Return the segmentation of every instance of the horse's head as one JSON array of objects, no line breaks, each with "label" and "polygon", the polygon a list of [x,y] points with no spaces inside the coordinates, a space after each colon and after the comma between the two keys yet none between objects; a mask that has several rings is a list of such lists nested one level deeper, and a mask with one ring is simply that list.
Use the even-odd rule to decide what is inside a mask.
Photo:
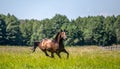
[{"label": "horse's head", "polygon": [[60,35],[62,39],[66,40],[67,38],[65,31],[61,30]]}]

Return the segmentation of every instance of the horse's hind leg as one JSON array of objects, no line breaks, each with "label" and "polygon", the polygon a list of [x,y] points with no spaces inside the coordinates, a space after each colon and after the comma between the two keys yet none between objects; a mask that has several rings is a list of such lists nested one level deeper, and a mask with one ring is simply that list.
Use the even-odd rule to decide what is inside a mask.
[{"label": "horse's hind leg", "polygon": [[44,55],[49,56],[46,50],[41,50],[46,54]]},{"label": "horse's hind leg", "polygon": [[67,54],[67,58],[69,58],[69,54],[64,48],[62,52],[66,53]]},{"label": "horse's hind leg", "polygon": [[51,58],[54,58],[54,52],[51,52]]},{"label": "horse's hind leg", "polygon": [[34,42],[34,45],[32,50],[34,51],[32,52],[35,52],[35,48],[36,49],[38,45],[37,46],[37,42]]}]

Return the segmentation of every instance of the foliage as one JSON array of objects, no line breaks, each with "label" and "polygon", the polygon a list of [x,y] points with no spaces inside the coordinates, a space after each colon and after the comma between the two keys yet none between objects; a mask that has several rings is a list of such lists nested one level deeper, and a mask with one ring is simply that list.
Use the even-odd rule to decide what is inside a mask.
[{"label": "foliage", "polygon": [[0,45],[25,45],[29,46],[34,44],[32,43],[35,41],[40,41],[45,38],[51,38],[53,39],[57,33],[58,32],[62,29],[65,30],[68,38],[65,42],[65,45],[85,45],[103,45],[103,46],[115,44],[120,44],[120,15],[116,16],[106,16],[108,17],[100,16],[93,16],[83,17],[79,17],[74,20],[75,19],[70,20],[64,15],[56,14],[53,18],[49,19],[37,20],[33,19],[29,20],[27,19],[23,20],[23,19],[20,20],[15,17],[15,16],[8,13],[7,15],[0,14]]},{"label": "foliage", "polygon": [[3,45],[5,44],[6,38],[6,25],[4,20],[2,19],[0,19],[0,44]]}]

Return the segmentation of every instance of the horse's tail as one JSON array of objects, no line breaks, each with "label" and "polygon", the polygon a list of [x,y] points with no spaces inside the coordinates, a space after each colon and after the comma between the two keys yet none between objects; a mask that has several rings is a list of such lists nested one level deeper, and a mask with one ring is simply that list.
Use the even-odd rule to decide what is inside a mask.
[{"label": "horse's tail", "polygon": [[38,46],[38,42],[34,42],[34,45],[32,50],[33,50],[34,53],[35,51]]}]

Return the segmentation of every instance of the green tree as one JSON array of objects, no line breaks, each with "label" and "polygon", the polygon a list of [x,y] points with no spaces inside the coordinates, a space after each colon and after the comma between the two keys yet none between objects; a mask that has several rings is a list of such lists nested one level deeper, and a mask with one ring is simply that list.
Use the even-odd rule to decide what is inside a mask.
[{"label": "green tree", "polygon": [[110,45],[114,43],[116,43],[116,38],[114,28],[114,23],[116,20],[115,16],[110,16],[112,17],[109,16],[105,18],[103,29],[104,29],[103,40],[104,44],[103,42],[103,45]]},{"label": "green tree", "polygon": [[20,35],[19,26],[19,22],[17,18],[13,15],[8,14],[6,20],[6,34],[7,44],[14,45],[19,45],[20,43]]},{"label": "green tree", "polygon": [[31,37],[33,33],[33,26],[34,20],[20,20],[20,24],[19,28],[20,26],[20,31],[22,35],[22,43],[20,44],[25,45],[30,45],[31,44],[30,39],[31,41]]},{"label": "green tree", "polygon": [[98,45],[102,45],[103,41],[103,36],[102,38],[103,34],[103,25],[104,17],[102,16],[96,16],[95,18],[94,16],[92,23],[93,23],[92,30],[93,43],[92,44]]},{"label": "green tree", "polygon": [[69,19],[64,15],[56,14],[51,20],[53,31],[54,29],[54,33],[61,29],[62,25],[66,23],[69,23]]},{"label": "green tree", "polygon": [[120,15],[116,17],[118,18],[117,19],[114,24],[114,29],[117,40],[117,42],[116,40],[117,44],[120,44]]},{"label": "green tree", "polygon": [[4,20],[3,19],[2,20],[0,16],[0,45],[4,45],[6,41],[6,25]]}]

